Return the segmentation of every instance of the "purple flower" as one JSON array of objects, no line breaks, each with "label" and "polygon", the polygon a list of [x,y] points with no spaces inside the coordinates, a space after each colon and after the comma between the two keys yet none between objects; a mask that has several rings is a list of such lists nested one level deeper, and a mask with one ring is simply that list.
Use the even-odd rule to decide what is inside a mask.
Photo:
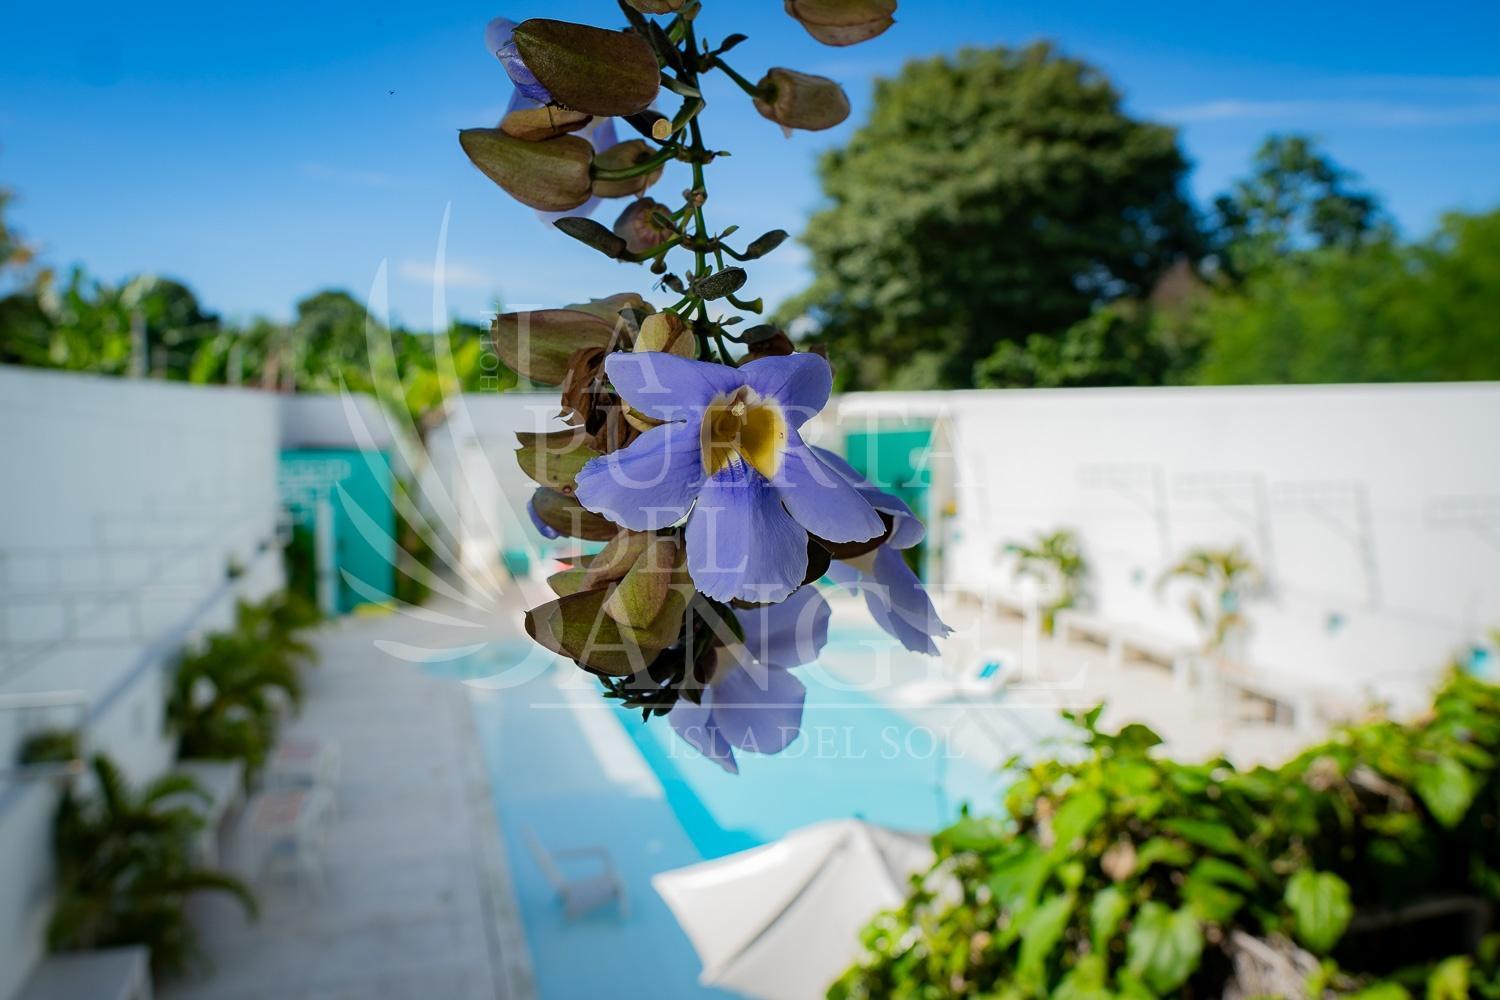
[{"label": "purple flower", "polygon": [[890,516],[893,522],[890,537],[872,552],[849,560],[833,563],[827,573],[830,578],[854,592],[863,592],[869,611],[881,628],[910,650],[931,655],[939,653],[934,639],[946,637],[952,631],[940,618],[920,581],[901,555],[901,551],[922,542],[926,529],[905,502],[871,484],[838,455],[821,449],[814,449],[822,460],[852,484],[874,508]]},{"label": "purple flower", "polygon": [[735,612],[745,632],[744,645],[719,648],[717,665],[697,704],[681,696],[667,717],[676,732],[693,747],[730,773],[739,773],[734,750],[774,755],[798,738],[806,690],[790,669],[815,660],[828,640],[830,608],[815,586],[803,587],[782,603]]},{"label": "purple flower", "polygon": [[488,49],[501,63],[519,94],[540,104],[551,103],[551,95],[525,64],[513,39],[513,34],[516,24],[508,19],[499,17],[490,20],[485,29],[485,42]]},{"label": "purple flower", "polygon": [[826,360],[811,354],[761,358],[737,369],[656,352],[610,354],[604,367],[616,391],[635,411],[663,423],[646,431],[626,448],[592,460],[578,475],[576,496],[583,506],[623,526],[640,531],[663,529],[686,519],[687,569],[698,590],[713,599],[781,602],[804,582],[809,534],[833,542],[862,542],[881,535],[885,526],[866,498],[804,443],[798,429],[828,402],[832,375]]}]

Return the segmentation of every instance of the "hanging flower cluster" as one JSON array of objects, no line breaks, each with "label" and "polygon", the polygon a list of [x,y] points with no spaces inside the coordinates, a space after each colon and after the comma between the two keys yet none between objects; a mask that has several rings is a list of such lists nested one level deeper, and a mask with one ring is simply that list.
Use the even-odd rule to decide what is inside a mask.
[{"label": "hanging flower cluster", "polygon": [[[723,154],[703,142],[701,76],[719,70],[748,94],[759,113],[786,131],[833,128],[850,113],[845,93],[833,80],[776,67],[753,83],[729,66],[724,56],[746,39],[737,33],[710,45],[695,33],[699,0],[622,0],[625,27],[613,30],[547,19],[491,21],[484,38],[515,88],[508,110],[496,127],[463,130],[459,140],[472,162],[500,187],[578,241],[618,261],[645,264],[676,301],[660,311],[634,292],[555,309],[500,315],[491,328],[495,347],[507,364],[535,383],[559,386],[565,430],[520,436],[519,463],[539,485],[527,508],[541,533],[603,543],[548,581],[558,598],[527,612],[526,629],[535,640],[601,678],[608,693],[649,717],[664,714],[686,741],[727,770],[736,770],[736,751],[777,753],[798,736],[805,692],[792,670],[816,659],[828,638],[829,607],[814,583],[825,576],[863,591],[875,620],[910,649],[930,653],[948,631],[900,553],[921,541],[924,529],[906,503],[868,483],[838,455],[806,444],[801,428],[828,403],[833,373],[823,356],[797,352],[784,332],[768,324],[733,329],[763,304],[740,294],[748,276],[738,264],[771,253],[787,236],[777,229],[739,246],[730,242],[736,227],[714,231],[707,225],[705,169]],[[850,45],[878,35],[892,24],[897,0],[784,0],[786,12],[825,45]],[[646,195],[672,162],[689,166],[692,182],[677,201]],[[589,217],[603,199],[629,199],[610,228]],[[657,108],[666,90],[679,101],[670,116]],[[676,251],[691,264],[676,272],[667,263]],[[617,122],[639,136],[618,140]]]}]

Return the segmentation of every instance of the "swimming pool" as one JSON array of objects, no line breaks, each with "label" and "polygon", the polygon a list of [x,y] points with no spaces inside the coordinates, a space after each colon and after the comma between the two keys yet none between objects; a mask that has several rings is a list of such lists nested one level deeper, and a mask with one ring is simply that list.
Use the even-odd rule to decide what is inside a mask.
[{"label": "swimming pool", "polygon": [[[603,996],[697,997],[724,995],[697,985],[698,957],[649,883],[652,874],[760,845],[819,819],[858,817],[900,829],[933,830],[954,819],[963,801],[993,803],[1000,781],[988,768],[957,754],[943,737],[872,698],[812,669],[799,672],[808,690],[802,736],[779,756],[740,755],[740,775],[729,775],[684,744],[661,717],[649,723],[605,700],[571,664],[540,661],[525,641],[496,644],[464,660],[429,664],[430,672],[470,682],[480,739],[540,996],[548,1000]],[[627,886],[632,911],[624,921],[608,911],[571,923],[565,921],[532,853],[536,843],[552,850],[603,845]],[[863,656],[871,634],[838,631],[824,656]]]}]

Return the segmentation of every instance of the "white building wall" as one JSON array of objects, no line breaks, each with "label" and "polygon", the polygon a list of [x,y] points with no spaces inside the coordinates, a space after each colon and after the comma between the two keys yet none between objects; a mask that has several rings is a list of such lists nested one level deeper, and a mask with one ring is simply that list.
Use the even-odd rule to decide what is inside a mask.
[{"label": "white building wall", "polygon": [[[163,728],[166,670],[185,640],[230,624],[236,598],[257,599],[282,586],[276,532],[280,398],[266,393],[0,367],[0,632],[0,697],[64,690],[81,692],[87,705],[89,749],[109,753],[136,782],[158,775],[172,762],[173,742]],[[0,998],[13,994],[42,953],[42,934],[50,907],[52,817],[57,795],[51,783],[0,777]],[[0,772],[10,769],[18,742],[30,726],[63,721],[0,710]]]},{"label": "white building wall", "polygon": [[1500,383],[1475,384],[994,391],[848,395],[837,403],[837,432],[913,420],[939,420],[953,446],[954,511],[944,525],[943,584],[973,590],[1005,586],[1013,573],[1002,553],[1004,544],[1063,526],[1076,530],[1093,571],[1090,593],[1098,615],[1189,642],[1197,635],[1177,593],[1155,586],[1162,570],[1191,547],[1241,544],[1268,576],[1268,592],[1245,606],[1254,627],[1246,657],[1258,669],[1364,693],[1439,670],[1459,650],[1500,624]]}]

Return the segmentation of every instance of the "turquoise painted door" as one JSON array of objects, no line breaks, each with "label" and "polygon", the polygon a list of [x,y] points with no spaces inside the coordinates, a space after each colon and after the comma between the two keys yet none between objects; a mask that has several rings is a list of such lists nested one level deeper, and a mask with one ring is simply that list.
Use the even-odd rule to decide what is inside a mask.
[{"label": "turquoise painted door", "polygon": [[[933,433],[931,425],[908,425],[898,427],[878,428],[868,431],[849,432],[845,439],[846,456],[851,465],[873,483],[904,500],[924,523],[931,524],[928,507],[928,496],[931,484],[931,474],[927,461]],[[907,552],[907,560],[919,574],[923,571],[922,545]]]},{"label": "turquoise painted door", "polygon": [[331,585],[335,610],[346,613],[360,604],[389,602],[394,591],[396,552],[395,537],[396,523],[393,502],[394,479],[389,457],[385,452],[349,450],[296,450],[281,453],[279,484],[283,503],[296,526],[317,532],[321,520],[329,537],[318,539],[331,554]]}]

